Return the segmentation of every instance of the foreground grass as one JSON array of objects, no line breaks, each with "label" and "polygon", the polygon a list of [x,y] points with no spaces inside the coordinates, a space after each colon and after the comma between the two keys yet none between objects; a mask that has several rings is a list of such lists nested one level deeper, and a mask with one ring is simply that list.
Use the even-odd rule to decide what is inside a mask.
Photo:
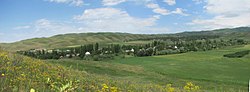
[{"label": "foreground grass", "polygon": [[[184,87],[175,87],[174,85],[165,83],[165,85],[160,85],[155,83],[144,81],[138,81],[135,79],[126,79],[118,77],[108,76],[110,75],[103,74],[100,72],[114,72],[111,70],[102,71],[98,72],[101,74],[96,74],[92,72],[87,71],[78,69],[73,69],[79,65],[66,67],[61,65],[56,64],[52,64],[42,61],[35,59],[14,54],[1,50],[0,51],[0,83],[1,81],[0,88],[0,92],[29,92],[27,91],[35,92],[33,91],[40,92],[86,92],[144,92],[174,92],[189,91],[187,92],[193,91],[195,92],[200,91],[200,87],[195,85],[191,82],[184,83]],[[139,68],[133,70],[129,65],[121,65],[115,69],[122,68],[126,68],[120,71],[128,71],[128,73],[132,72],[136,72],[139,70],[144,71]],[[85,67],[90,68],[90,66],[80,66]],[[91,69],[98,69],[98,67],[94,67],[96,68]],[[65,65],[69,65],[66,63],[65,61]],[[101,67],[103,66],[98,66]]]},{"label": "foreground grass", "polygon": [[226,58],[222,56],[225,54],[232,53],[238,51],[250,49],[250,44],[245,46],[241,46],[231,47],[219,50],[215,50],[203,52],[193,52],[181,54],[169,55],[158,56],[148,57],[128,57],[124,59],[118,58],[114,60],[110,61],[103,61],[99,62],[95,61],[71,60],[47,60],[51,63],[58,64],[64,65],[62,66],[70,67],[76,70],[83,71],[100,76],[108,76],[114,79],[128,80],[132,80],[136,82],[147,83],[152,83],[161,85],[172,84],[178,88],[184,87],[186,82],[191,81],[201,86],[204,91],[215,91],[238,92],[247,92],[248,82],[250,74],[249,72],[250,70],[250,60],[249,62],[250,57],[249,55],[242,58]]},{"label": "foreground grass", "polygon": [[63,86],[68,84],[69,82],[72,87],[67,87],[68,90],[72,89],[72,90],[76,89],[73,87],[77,87],[79,78],[81,78],[81,76],[79,77],[72,74],[77,73],[80,75],[84,75],[86,74],[76,71],[72,71],[60,65],[57,65],[47,64],[39,60],[34,59],[14,54],[13,54],[0,50],[0,75],[1,73],[0,80],[1,84],[0,85],[0,92],[8,92],[12,91],[17,92],[26,92],[31,89],[34,89],[42,91],[60,91]]}]

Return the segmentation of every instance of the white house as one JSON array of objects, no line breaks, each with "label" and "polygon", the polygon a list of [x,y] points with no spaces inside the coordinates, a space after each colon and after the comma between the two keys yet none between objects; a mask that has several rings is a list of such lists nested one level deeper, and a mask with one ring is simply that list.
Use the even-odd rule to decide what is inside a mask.
[{"label": "white house", "polygon": [[48,53],[52,53],[54,51],[52,50],[48,50]]},{"label": "white house", "polygon": [[177,49],[179,47],[176,46],[173,48]]},{"label": "white house", "polygon": [[131,52],[134,52],[134,49],[132,47]]},{"label": "white house", "polygon": [[85,55],[90,55],[90,52],[86,52]]}]

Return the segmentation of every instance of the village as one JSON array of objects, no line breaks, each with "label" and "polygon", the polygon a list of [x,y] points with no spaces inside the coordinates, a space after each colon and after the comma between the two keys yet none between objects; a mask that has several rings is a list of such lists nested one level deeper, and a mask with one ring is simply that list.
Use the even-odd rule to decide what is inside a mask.
[{"label": "village", "polygon": [[205,51],[215,49],[222,48],[226,46],[241,45],[247,43],[243,40],[239,39],[221,40],[206,39],[199,40],[201,39],[198,39],[189,41],[178,40],[178,41],[174,40],[170,43],[165,41],[159,40],[152,41],[152,43],[145,44],[143,45],[129,45],[111,44],[103,46],[99,46],[101,45],[99,43],[83,45],[78,47],[65,48],[49,49],[33,49],[25,51],[16,51],[20,54],[41,59],[56,59],[71,58],[80,59],[93,60],[98,61],[108,59],[112,59],[116,56],[118,56],[125,57],[126,55],[138,57],[157,55],[164,55],[173,54],[184,53],[192,51]]}]

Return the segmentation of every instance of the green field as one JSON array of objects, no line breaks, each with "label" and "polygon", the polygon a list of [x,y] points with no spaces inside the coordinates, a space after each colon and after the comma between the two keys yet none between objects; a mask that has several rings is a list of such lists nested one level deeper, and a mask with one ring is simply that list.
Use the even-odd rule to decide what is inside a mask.
[{"label": "green field", "polygon": [[[84,91],[89,92],[94,92],[98,91],[107,92],[128,92],[169,92],[170,88],[174,88],[176,92],[186,92],[187,85],[192,84],[194,89],[196,87],[199,92],[248,92],[248,82],[250,78],[250,54],[247,55],[241,58],[231,58],[223,57],[223,55],[230,54],[243,51],[250,50],[249,37],[249,28],[237,28],[233,29],[223,29],[211,31],[193,32],[186,32],[169,35],[165,34],[148,35],[120,33],[89,33],[71,34],[59,35],[47,38],[37,38],[25,40],[13,43],[0,43],[0,83],[0,92],[18,92],[16,91],[26,92],[32,89],[43,92],[50,91],[52,90],[57,92],[59,89],[66,88],[62,91],[67,91],[72,88],[72,90],[80,92]],[[227,45],[219,44],[224,48],[222,48],[206,51],[199,50],[196,52],[191,51],[186,53],[165,55],[160,55],[144,57],[136,57],[128,55],[123,56],[123,52],[113,54],[115,59],[104,59],[101,61],[84,60],[79,57],[67,58],[56,60],[51,59],[45,60],[41,60],[13,53],[18,50],[39,49],[49,49],[78,47],[82,45],[99,43],[101,48],[111,44],[128,45],[144,45],[159,40],[168,42],[169,38],[167,37],[177,37],[172,40],[177,40],[178,37],[187,37],[181,40],[186,40],[190,37],[196,41],[200,39],[199,37],[208,36],[206,35],[211,33],[212,37],[220,34],[220,38],[212,38],[220,41]],[[222,42],[224,40],[238,41],[236,38],[247,40],[249,45],[241,46],[234,45],[233,43]],[[193,45],[199,44],[198,42]]]},{"label": "green field", "polygon": [[187,81],[191,81],[201,86],[203,90],[218,91],[247,91],[248,83],[250,76],[250,54],[242,58],[226,58],[222,56],[225,54],[232,53],[237,51],[248,50],[250,49],[250,44],[245,46],[240,46],[230,47],[218,50],[214,50],[201,52],[192,52],[181,54],[168,55],[147,57],[127,57],[123,59],[118,57],[113,60],[109,61],[95,61],[73,60],[66,59],[62,60],[47,60],[52,63],[56,63],[79,70],[87,72],[93,74],[109,76],[115,78],[130,80],[135,80],[138,82],[150,82],[163,85],[169,83],[171,83],[178,87],[183,86]]}]

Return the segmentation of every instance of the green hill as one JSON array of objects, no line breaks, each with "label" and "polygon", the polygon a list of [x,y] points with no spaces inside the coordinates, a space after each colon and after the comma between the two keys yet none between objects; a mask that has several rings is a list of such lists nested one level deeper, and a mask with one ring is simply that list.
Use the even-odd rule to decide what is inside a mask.
[{"label": "green hill", "polygon": [[9,50],[26,50],[36,48],[58,48],[70,46],[75,46],[84,44],[97,43],[95,42],[102,43],[121,42],[132,40],[140,38],[148,37],[148,35],[135,34],[121,33],[82,33],[76,34],[78,33],[74,33],[72,34],[68,34],[58,35],[46,38],[36,38],[24,40],[12,43],[4,43],[0,44],[3,47]]},{"label": "green hill", "polygon": [[228,29],[230,28],[224,29],[220,29],[209,31],[201,31],[185,32],[173,34],[139,34],[119,33],[107,33],[109,32],[101,33],[78,33],[66,34],[58,35],[46,38],[36,38],[24,40],[12,43],[1,43],[0,46],[7,49],[12,51],[19,50],[25,50],[37,48],[59,48],[73,46],[77,46],[85,44],[96,43],[96,42],[101,43],[122,43],[126,41],[134,41],[142,39],[153,40],[158,37],[176,37],[195,36],[201,36],[205,35],[212,36],[217,36],[224,39],[230,39],[239,38],[244,39],[248,41],[250,41],[250,27],[240,27],[238,28],[234,28]]},{"label": "green hill", "polygon": [[244,39],[250,41],[250,27],[240,27],[236,28],[232,28],[218,29],[210,31],[200,31],[196,32],[198,31],[188,32],[178,33],[174,35],[181,36],[188,36],[203,35],[216,35],[222,37],[220,38],[232,39],[237,38]]},{"label": "green hill", "polygon": [[[120,77],[116,77],[105,74],[109,72],[114,72],[126,74],[141,74],[145,71],[143,68],[131,65],[123,64],[109,64],[106,62],[100,63],[102,62],[86,61],[79,61],[80,66],[70,65],[70,67],[64,66],[59,64],[55,64],[55,62],[48,61],[44,61],[19,55],[4,51],[0,49],[0,92],[171,92],[176,91],[174,92],[193,91],[199,91],[204,89],[200,89],[199,85],[193,84],[192,81],[185,82],[180,86],[170,84],[170,82],[167,82],[162,85],[155,83],[150,81],[138,80],[138,78],[131,79],[131,78]],[[80,69],[83,67],[95,69],[93,72]],[[64,64],[68,65],[71,63],[66,61]],[[87,66],[81,66],[85,62]],[[99,75],[95,73],[99,71]],[[110,67],[110,69],[104,67]],[[78,69],[75,68],[81,67]],[[98,69],[102,69],[101,71]],[[112,69],[116,69],[115,71]],[[189,89],[183,89],[188,88]]]}]

